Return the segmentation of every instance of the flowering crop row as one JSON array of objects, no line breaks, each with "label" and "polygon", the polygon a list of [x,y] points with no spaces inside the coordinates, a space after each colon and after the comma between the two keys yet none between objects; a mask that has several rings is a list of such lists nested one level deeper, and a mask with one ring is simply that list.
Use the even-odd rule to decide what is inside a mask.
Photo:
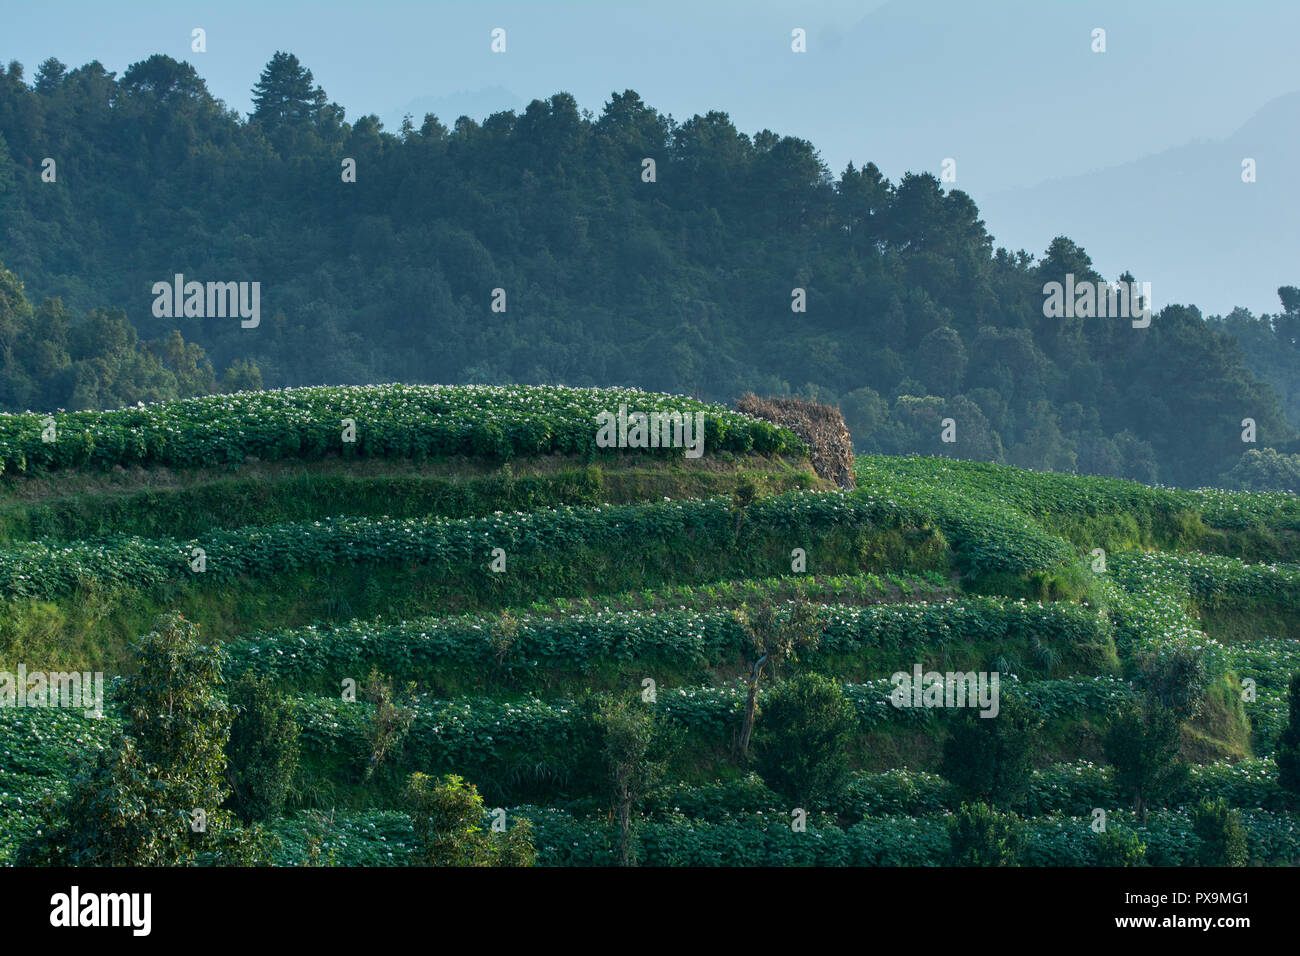
[{"label": "flowering crop row", "polygon": [[[668,660],[681,665],[708,666],[737,659],[746,646],[746,634],[735,614],[727,610],[576,614],[560,618],[526,617],[515,619],[513,639],[499,650],[493,642],[503,623],[500,615],[478,615],[409,621],[385,626],[358,622],[332,627],[311,626],[262,634],[226,645],[234,673],[249,669],[293,683],[312,677],[364,673],[372,666],[403,680],[442,668],[582,668],[601,661]],[[814,667],[819,655],[849,653],[868,648],[897,652],[899,669],[906,669],[923,654],[957,642],[1038,640],[1091,651],[1098,659],[1111,642],[1111,625],[1102,617],[1076,605],[1034,603],[991,597],[942,602],[866,606],[825,605],[826,625],[820,648],[807,658]]]},{"label": "flowering crop row", "polygon": [[1300,566],[1289,564],[1250,564],[1236,558],[1196,553],[1126,552],[1113,556],[1109,563],[1117,582],[1128,591],[1139,593],[1154,591],[1189,596],[1200,604],[1216,605],[1246,600],[1274,604],[1300,613]]},{"label": "flowering crop row", "polygon": [[[486,576],[493,548],[501,548],[510,556],[532,551],[555,556],[583,546],[614,555],[645,543],[694,541],[697,547],[728,548],[735,542],[735,518],[726,497],[715,499],[615,506],[571,507],[461,519],[437,517],[403,519],[349,518],[214,531],[198,539],[118,537],[72,542],[29,541],[0,550],[0,594],[47,597],[73,591],[82,580],[94,580],[110,588],[143,588],[200,577],[203,583],[224,583],[245,575],[257,577],[298,569],[379,561],[427,563],[433,573],[462,574],[479,567]],[[742,536],[788,535],[792,544],[811,545],[810,536],[839,527],[870,527],[882,521],[894,526],[910,517],[890,503],[861,495],[832,492],[793,492],[761,500],[750,507]],[[193,570],[197,548],[203,550],[203,572]]]},{"label": "flowering crop row", "polygon": [[[569,388],[556,386],[390,385],[294,388],[192,398],[103,412],[0,414],[0,471],[35,472],[61,468],[142,465],[209,466],[240,462],[246,459],[313,459],[336,453],[385,458],[465,455],[496,460],[552,453],[586,453],[596,449],[597,415],[625,404],[631,412],[705,413],[705,450],[805,455],[807,446],[790,431],[767,422],[681,396],[622,389]],[[354,441],[344,440],[344,418],[355,423]],[[655,449],[660,453],[681,453],[681,449]]]},{"label": "flowering crop row", "polygon": [[1199,513],[1207,526],[1229,530],[1267,529],[1300,531],[1300,496],[1284,492],[1252,492],[1205,489],[1188,490],[1144,485],[1134,480],[1043,472],[996,464],[925,456],[860,456],[855,469],[859,478],[886,484],[925,483],[963,491],[979,498],[1004,502],[1022,513],[1042,518],[1079,518],[1126,515],[1141,525],[1174,518],[1180,512]]},{"label": "flowering crop row", "polygon": [[[921,817],[897,816],[871,818],[844,829],[811,814],[805,832],[793,831],[789,815],[756,814],[750,817],[707,822],[680,816],[643,822],[638,828],[639,860],[646,866],[944,866],[949,848],[946,816]],[[317,836],[321,852],[340,865],[411,865],[414,838],[407,815],[397,812],[363,811],[282,820],[277,829],[285,842],[281,862],[290,866],[301,862],[306,852],[305,836]],[[539,866],[609,866],[617,862],[617,827],[606,818],[575,815],[562,810],[526,806],[506,809],[507,822],[524,818],[532,824]],[[1039,816],[1026,819],[1029,841],[1023,864],[1030,866],[1098,866],[1098,838],[1087,816]],[[1148,863],[1167,866],[1194,865],[1201,845],[1186,810],[1152,811],[1147,826],[1140,826],[1130,813],[1111,813],[1109,827],[1134,831],[1147,847]],[[1295,864],[1300,861],[1300,819],[1293,813],[1242,811],[1250,862],[1260,864]]]},{"label": "flowering crop row", "polygon": [[[455,575],[480,566],[485,572],[494,547],[512,554],[535,550],[553,556],[579,546],[615,555],[654,542],[669,544],[691,540],[695,548],[725,549],[737,545],[736,519],[728,497],[714,499],[613,506],[570,507],[470,518],[336,518],[313,522],[214,530],[198,539],[115,537],[69,542],[31,541],[0,550],[0,594],[49,597],[73,591],[82,580],[94,580],[110,588],[143,588],[199,577],[192,565],[202,550],[204,583],[228,582],[243,575],[260,576],[306,568],[377,561],[423,563]],[[763,499],[747,507],[739,541],[782,536],[793,546],[813,547],[816,535],[838,528],[926,528],[930,519],[919,509],[862,491],[852,493],[796,491]],[[981,553],[977,560],[987,569],[1026,571],[1062,560],[1066,555],[1035,537],[1003,540],[997,528],[989,529],[990,540],[979,539],[973,526],[966,544]]]},{"label": "flowering crop row", "polygon": [[[488,771],[510,755],[529,754],[544,763],[544,754],[560,764],[575,760],[575,747],[586,737],[587,719],[580,701],[530,698],[505,702],[487,698],[435,699],[420,695],[411,705],[415,715],[401,755],[403,764],[426,771],[459,772],[472,779],[474,767]],[[1131,685],[1118,679],[1093,677],[1003,684],[1002,694],[1017,696],[1046,719],[1104,720],[1132,696]],[[305,749],[316,753],[339,753],[359,767],[364,765],[369,745],[367,731],[371,705],[321,697],[296,698]],[[714,742],[725,743],[738,726],[746,698],[743,686],[659,689],[656,708],[671,721]],[[888,699],[893,686],[887,677],[867,683],[842,685],[864,732],[894,722],[925,724],[944,712],[922,708],[896,708]]]}]

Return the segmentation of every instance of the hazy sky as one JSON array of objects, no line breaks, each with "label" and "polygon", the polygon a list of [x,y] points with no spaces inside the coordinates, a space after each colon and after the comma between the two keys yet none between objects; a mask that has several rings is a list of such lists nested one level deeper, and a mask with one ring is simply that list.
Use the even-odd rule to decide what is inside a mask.
[{"label": "hazy sky", "polygon": [[[1146,263],[1131,261],[1161,237],[1124,248],[1121,234],[1086,222],[1090,210],[1026,187],[1115,167],[1192,143],[1225,140],[1271,100],[1300,90],[1300,68],[1294,50],[1300,31],[1300,1],[1278,0],[1240,4],[1191,0],[761,0],[496,2],[335,2],[331,0],[60,1],[55,3],[0,1],[0,58],[22,60],[31,78],[40,61],[53,54],[71,67],[97,58],[112,72],[159,51],[193,62],[215,95],[246,114],[257,75],[276,49],[294,52],[350,118],[376,112],[394,129],[403,112],[435,111],[449,126],[461,112],[476,116],[565,90],[597,114],[612,91],[633,88],[651,105],[680,119],[711,109],[724,110],[745,133],[765,128],[811,140],[835,174],[849,161],[874,161],[894,180],[907,170],[937,171],[946,157],[957,159],[957,187],[972,193],[999,243],[1041,254],[1053,235],[1089,232],[1083,242],[1103,272],[1113,277],[1124,267],[1140,275]],[[1238,256],[1261,267],[1211,283],[1202,264],[1153,261],[1157,301],[1195,301],[1208,311],[1224,311],[1234,303],[1273,310],[1275,286],[1300,282],[1300,246],[1284,249],[1245,222],[1203,222],[1205,247],[1233,238]],[[1166,217],[1158,196],[1133,216],[1144,223]],[[808,53],[792,54],[790,33],[797,26],[807,31]],[[507,30],[507,53],[490,52],[492,28]],[[207,30],[207,52],[190,52],[193,27]],[[1106,53],[1092,52],[1092,30],[1106,29]],[[1262,247],[1240,249],[1253,233]]]}]

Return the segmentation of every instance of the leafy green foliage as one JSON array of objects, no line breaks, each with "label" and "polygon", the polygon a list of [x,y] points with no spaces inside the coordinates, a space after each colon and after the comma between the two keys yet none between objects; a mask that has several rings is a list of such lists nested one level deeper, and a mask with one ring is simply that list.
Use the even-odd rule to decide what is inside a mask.
[{"label": "leafy green foliage", "polygon": [[949,837],[951,845],[949,860],[955,866],[1018,866],[1028,846],[1028,834],[1024,824],[1014,813],[1000,812],[988,803],[963,803],[948,822]]},{"label": "leafy green foliage", "polygon": [[[55,441],[43,440],[45,414],[0,415],[0,470],[34,472],[64,468],[151,465],[187,467],[235,464],[248,458],[312,460],[332,455],[384,458],[421,458],[464,455],[496,461],[554,453],[596,453],[597,415],[625,404],[631,411],[705,413],[705,450],[806,455],[806,446],[788,429],[691,399],[630,389],[583,389],[554,386],[427,386],[395,385],[299,388],[203,397],[103,412],[54,412]],[[683,448],[631,449],[630,454],[682,456]],[[345,417],[356,423],[355,441],[343,441]]]},{"label": "leafy green foliage", "polygon": [[826,622],[824,613],[819,606],[806,602],[795,601],[783,613],[770,603],[765,603],[754,609],[743,607],[734,613],[747,638],[746,658],[751,664],[746,706],[736,748],[742,759],[747,757],[757,711],[757,697],[764,669],[774,673],[785,661],[797,661],[799,652],[815,649],[819,645]]},{"label": "leafy green foliage", "polygon": [[[152,316],[140,293],[188,263],[203,264],[202,280],[277,276],[274,309],[252,336],[235,322],[204,322],[195,329],[198,341],[221,367],[252,358],[272,386],[325,381],[645,382],[653,388],[725,399],[752,388],[773,394],[800,390],[827,404],[870,389],[880,416],[859,415],[855,437],[862,452],[978,455],[1043,468],[1114,474],[1181,484],[1213,480],[1241,455],[1236,433],[1244,408],[1254,411],[1262,435],[1295,438],[1275,392],[1247,367],[1281,385],[1295,379],[1294,313],[1255,319],[1248,337],[1210,326],[1194,307],[1168,306],[1140,333],[1121,320],[1069,321],[1043,316],[1043,285],[1072,273],[1080,282],[1102,280],[1084,249],[1062,236],[1036,257],[997,248],[970,196],[923,172],[888,180],[872,162],[831,175],[811,142],[766,131],[744,134],[722,110],[675,121],[626,89],[589,116],[569,93],[557,93],[481,122],[429,115],[391,132],[362,112],[348,120],[290,51],[277,51],[255,81],[255,112],[245,119],[224,108],[189,65],[156,54],[115,76],[96,62],[24,83],[20,69],[0,73],[0,131],[11,155],[0,255],[42,295],[63,295],[77,310],[120,304],[150,338],[172,331],[176,321]],[[49,142],[62,143],[57,202],[38,173]],[[805,321],[789,323],[790,278],[803,275],[809,298]],[[510,289],[508,325],[489,321],[488,291]],[[641,156],[656,156],[663,189],[646,189],[637,172]],[[937,426],[945,413],[961,422],[962,440],[944,445]],[[355,158],[363,172],[354,184],[337,181],[340,156]],[[1182,412],[1133,417],[1131,408],[1167,408]],[[187,197],[185,222],[175,220],[177,196]]]},{"label": "leafy green foliage", "polygon": [[207,857],[230,864],[248,864],[262,859],[271,848],[261,830],[242,830],[228,811],[218,809],[226,798],[224,749],[230,732],[231,713],[221,694],[221,653],[198,643],[197,629],[177,614],[160,619],[158,629],[142,638],[137,648],[138,673],[124,680],[121,693],[129,734],[119,735],[107,749],[101,751],[73,778],[66,801],[46,801],[44,827],[25,847],[21,857],[28,862],[69,865],[149,866],[191,864]]},{"label": "leafy green foliage", "polygon": [[297,765],[299,753],[299,730],[290,705],[275,691],[270,679],[261,679],[247,670],[231,688],[230,703],[236,709],[227,746],[227,776],[231,791],[229,802],[245,822],[268,821],[277,816],[283,807]]},{"label": "leafy green foliage", "polygon": [[755,763],[760,776],[771,789],[789,801],[791,806],[807,809],[820,808],[836,800],[848,782],[850,753],[857,722],[855,713],[839,685],[817,674],[801,674],[776,685],[764,698],[760,712],[754,749]]},{"label": "leafy green foliage", "polygon": [[1245,866],[1248,857],[1246,834],[1239,812],[1231,809],[1222,798],[1211,800],[1207,798],[1198,803],[1192,813],[1192,829],[1201,842],[1199,862],[1208,866]]},{"label": "leafy green foliage", "polygon": [[[359,690],[362,698],[372,705],[368,730],[370,755],[366,765],[365,778],[369,779],[388,755],[398,747],[408,732],[415,717],[415,711],[402,703],[394,693],[391,678],[381,675],[373,666],[369,675]],[[413,694],[414,684],[408,684],[405,695],[409,698]]]},{"label": "leafy green foliage", "polygon": [[[161,330],[158,340],[143,341],[123,310],[94,308],[78,320],[57,297],[32,307],[17,276],[0,265],[0,329],[6,340],[6,361],[0,372],[0,407],[6,410],[119,407],[144,402],[156,402],[210,393],[216,388],[214,369],[200,346],[185,341],[178,329]],[[0,200],[3,196],[7,168],[3,135],[0,135]],[[247,382],[257,375],[257,367],[244,359],[242,378]]]},{"label": "leafy green foliage", "polygon": [[969,709],[953,722],[945,742],[939,772],[968,800],[982,800],[1003,808],[1019,805],[1029,791],[1035,736],[1042,724],[1041,718],[1013,697],[1001,699],[997,716],[984,717]]},{"label": "leafy green foliage", "polygon": [[1300,454],[1280,454],[1273,448],[1247,450],[1223,479],[1225,486],[1252,491],[1266,491],[1276,489],[1294,492],[1300,491]]},{"label": "leafy green foliage", "polygon": [[1277,746],[1276,758],[1278,770],[1278,781],[1281,787],[1290,793],[1300,796],[1300,673],[1293,673],[1289,683],[1288,694],[1289,718]]},{"label": "leafy green foliage", "polygon": [[[1258,754],[1283,753],[1287,676],[1300,668],[1300,641],[1218,631],[1240,608],[1266,609],[1287,635],[1296,565],[1246,563],[1227,554],[1280,559],[1300,518],[1294,496],[1155,488],[942,459],[862,459],[858,492],[765,495],[743,483],[710,500],[665,501],[655,489],[629,493],[654,504],[606,506],[601,484],[579,488],[585,507],[542,511],[517,469],[463,461],[456,476],[492,473],[466,520],[432,507],[403,521],[340,498],[340,517],[266,526],[259,512],[164,539],[109,537],[126,513],[106,510],[95,529],[0,551],[0,643],[16,662],[59,642],[60,610],[83,603],[97,633],[173,597],[212,620],[231,659],[222,674],[256,674],[290,697],[303,763],[285,813],[270,822],[286,842],[277,863],[393,865],[425,859],[410,816],[396,813],[409,774],[462,774],[516,826],[532,825],[538,863],[933,865],[951,861],[947,819],[964,798],[997,805],[999,787],[1012,791],[1028,837],[1021,864],[1086,866],[1139,856],[1090,832],[1090,810],[1130,802],[1137,776],[1110,740],[1111,765],[1091,765],[1099,726],[1151,708],[1197,718],[1131,748],[1157,767],[1137,814],[1111,809],[1112,826],[1137,833],[1152,866],[1195,863],[1206,841],[1193,835],[1193,805],[1208,797],[1237,812],[1251,863],[1300,860],[1295,809],[1271,757],[1161,771],[1184,748],[1195,760],[1214,759],[1223,722],[1245,734],[1247,714]],[[34,807],[89,792],[80,812],[118,844],[163,857],[140,802],[155,792],[156,760],[212,717],[197,709],[136,735],[125,685],[109,694],[108,718],[96,723],[65,712],[0,709],[0,864],[49,826]],[[915,745],[919,765],[933,770],[948,722],[943,712],[891,707],[886,677],[903,660],[967,670],[1003,660],[1002,715],[1022,707],[1034,725],[1035,752],[1061,761],[1028,773],[1024,788],[999,778],[997,744],[975,744],[977,792],[921,770],[857,771],[828,798],[789,795],[850,758],[881,768]],[[754,690],[759,778],[728,765],[727,751],[750,700],[743,682],[763,653],[786,661]],[[829,675],[784,725],[813,729],[785,736],[789,787],[765,760],[770,719],[807,670]],[[102,499],[117,477],[36,470],[0,479],[15,500],[39,506],[47,489],[88,487]],[[628,702],[627,722],[603,734],[588,689],[626,688],[648,674],[659,682],[657,703]],[[280,463],[240,465],[239,478],[255,485],[264,474],[341,473],[338,463],[300,466],[317,453],[287,446]],[[215,835],[234,820],[209,816],[209,836],[189,862],[256,860],[251,840],[221,846]],[[507,838],[487,827],[481,803],[446,849],[477,857],[476,841]],[[284,582],[321,594],[320,611],[281,611],[270,596]],[[359,467],[379,483],[424,470],[416,456]],[[233,437],[231,462],[170,474],[198,489],[254,445]],[[408,400],[423,413],[428,395],[390,387],[374,399],[395,421]],[[815,571],[858,573],[745,577],[785,570],[794,545],[807,547]],[[339,675],[374,674],[356,702],[338,699]],[[1251,675],[1260,698],[1226,709],[1220,700]],[[67,754],[104,747],[103,767],[78,774]],[[501,544],[511,556],[508,578],[487,572],[488,548]],[[242,713],[236,707],[223,770],[231,787]],[[791,802],[815,805],[806,833],[789,829]],[[491,392],[468,414],[491,426],[502,396]],[[345,579],[376,600],[357,605],[329,587]],[[1106,546],[1108,570],[1091,571],[1086,554],[1097,540]],[[570,411],[548,404],[522,412],[563,419]],[[188,566],[194,545],[208,552],[204,574]],[[190,668],[159,657],[195,693]],[[994,830],[979,858],[1006,855]],[[684,742],[667,766],[661,736]],[[928,568],[923,579],[884,572],[901,567]],[[152,483],[155,470],[110,475]],[[605,595],[590,584],[641,590]],[[404,589],[421,590],[419,603],[403,604]],[[276,725],[268,710],[254,741]],[[485,448],[504,449],[490,427]]]},{"label": "leafy green foliage", "polygon": [[635,815],[643,798],[664,776],[673,743],[671,731],[664,727],[651,709],[634,697],[604,695],[595,702],[593,717],[603,744],[603,755],[607,776],[607,791],[619,828],[618,851],[620,866],[635,865],[637,857],[635,835],[636,828]]},{"label": "leafy green foliage", "polygon": [[1158,803],[1183,783],[1187,775],[1187,766],[1179,757],[1181,723],[1174,713],[1148,701],[1125,708],[1111,724],[1105,736],[1104,743],[1106,755],[1115,768],[1115,781],[1121,792],[1132,795],[1134,812],[1145,819],[1149,806]]},{"label": "leafy green foliage", "polygon": [[[251,670],[300,685],[339,673],[365,672],[371,665],[431,682],[449,670],[483,679],[505,666],[523,681],[538,671],[649,660],[695,669],[728,660],[753,659],[749,633],[739,618],[728,610],[663,609],[651,612],[612,610],[543,615],[491,614],[420,618],[392,624],[357,621],[331,626],[314,625],[258,634],[225,645],[233,674]],[[976,597],[959,601],[890,603],[859,607],[827,602],[818,605],[823,622],[819,647],[801,651],[801,659],[812,667],[829,658],[870,650],[909,655],[942,652],[967,642],[997,642],[1028,647],[1035,641],[1058,648],[1060,658],[1088,668],[1105,668],[1113,644],[1112,627],[1097,615],[1077,606]]]},{"label": "leafy green foliage", "polygon": [[1179,646],[1158,652],[1145,648],[1136,655],[1139,686],[1155,705],[1167,711],[1178,721],[1190,719],[1200,711],[1209,681],[1209,674],[1202,649]]},{"label": "leafy green foliage", "polygon": [[1111,828],[1097,835],[1097,861],[1099,866],[1114,867],[1138,867],[1146,865],[1146,846],[1135,832],[1129,829],[1119,829]]},{"label": "leafy green foliage", "polygon": [[[811,536],[846,532],[868,539],[883,517],[903,524],[908,518],[885,502],[831,492],[796,492],[772,497],[754,505],[741,540],[734,540],[726,497],[697,501],[539,510],[529,513],[454,519],[434,517],[402,519],[340,517],[316,522],[214,531],[190,541],[113,537],[66,543],[34,540],[0,550],[0,585],[8,594],[45,597],[68,593],[93,580],[108,589],[145,589],[182,581],[212,588],[246,577],[265,577],[291,569],[376,562],[421,562],[436,570],[440,578],[467,588],[485,588],[477,569],[486,566],[492,547],[502,547],[519,563],[522,557],[534,557],[543,567],[561,555],[592,562],[598,554],[607,566],[610,554],[656,554],[687,541],[700,549],[712,544],[726,561],[757,563],[751,545],[797,529]],[[920,531],[915,562],[942,563],[937,543]],[[192,565],[197,547],[205,551],[205,570],[198,574]],[[865,557],[851,553],[838,559],[857,567]],[[824,560],[835,569],[837,555]]]},{"label": "leafy green foliage", "polygon": [[502,835],[483,828],[484,806],[476,788],[456,775],[448,775],[435,781],[426,774],[411,774],[404,795],[409,807],[417,845],[418,863],[429,866],[532,866],[536,855],[531,838],[531,826],[527,820],[519,820]]}]

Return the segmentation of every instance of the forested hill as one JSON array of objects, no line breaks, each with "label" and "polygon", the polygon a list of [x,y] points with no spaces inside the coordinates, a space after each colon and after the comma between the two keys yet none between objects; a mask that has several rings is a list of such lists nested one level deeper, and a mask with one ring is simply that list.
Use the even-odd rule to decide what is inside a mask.
[{"label": "forested hill", "polygon": [[[0,283],[0,399],[9,407],[142,400],[252,382],[269,385],[381,382],[624,384],[727,401],[744,392],[797,393],[841,404],[861,450],[941,454],[1182,484],[1215,483],[1251,448],[1294,451],[1300,394],[1288,399],[1292,423],[1265,375],[1282,387],[1300,378],[1300,298],[1286,289],[1280,314],[1208,324],[1194,307],[1169,306],[1142,329],[1123,319],[1045,318],[1045,282],[1098,280],[1083,249],[1061,237],[1040,258],[997,249],[970,197],[923,173],[890,182],[872,164],[831,176],[811,143],[765,131],[745,136],[720,111],[675,122],[629,92],[613,94],[596,117],[563,92],[482,121],[424,116],[389,134],[372,115],[348,121],[293,56],[278,53],[255,83],[255,114],[243,119],[213,98],[192,66],[156,54],[115,76],[96,62],[71,70],[50,59],[29,80],[17,62],[0,72],[0,261],[26,284]],[[234,318],[156,318],[153,285],[178,275],[198,282],[259,282],[261,318],[254,328]],[[943,418],[956,422],[956,443],[940,442]],[[1242,444],[1244,418],[1256,422],[1257,444]],[[795,289],[806,289],[806,312],[791,311]],[[1248,366],[1237,340],[1247,341],[1257,372]],[[154,385],[142,390],[132,375],[152,375]],[[37,303],[58,296],[66,310]]]}]

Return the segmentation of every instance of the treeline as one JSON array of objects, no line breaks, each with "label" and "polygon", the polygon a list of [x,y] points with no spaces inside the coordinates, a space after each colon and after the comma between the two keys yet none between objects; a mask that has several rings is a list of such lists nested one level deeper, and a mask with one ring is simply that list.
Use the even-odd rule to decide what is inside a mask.
[{"label": "treeline", "polygon": [[[996,248],[971,197],[921,173],[891,183],[872,163],[832,177],[810,142],[766,131],[745,136],[720,111],[679,122],[651,108],[633,91],[613,94],[596,117],[564,92],[479,122],[461,116],[450,128],[431,114],[390,134],[373,115],[347,121],[294,56],[277,52],[254,86],[254,113],[243,119],[214,98],[192,66],[157,54],[115,76],[96,62],[72,70],[47,59],[29,85],[17,62],[0,71],[0,257],[38,297],[57,296],[74,311],[119,307],[142,337],[165,343],[176,330],[239,380],[258,372],[268,386],[386,381],[630,385],[727,401],[742,393],[797,394],[841,405],[861,451],[941,454],[1179,484],[1219,482],[1249,447],[1294,452],[1300,409],[1300,296],[1284,288],[1283,313],[1207,322],[1193,306],[1167,306],[1142,330],[1123,319],[1044,317],[1044,283],[1100,280],[1084,250],[1062,236],[1041,257]],[[263,317],[257,328],[241,328],[237,318],[155,318],[151,286],[180,272],[190,281],[260,281]],[[6,406],[114,404],[139,389],[60,385],[47,395],[40,366],[6,349]],[[181,392],[214,384],[188,381],[162,356]],[[956,422],[955,443],[940,441],[944,418]],[[806,290],[806,312],[791,311],[794,289]],[[1256,444],[1241,441],[1245,418],[1255,420]],[[492,310],[496,289],[504,290],[504,312]],[[346,160],[355,160],[355,182],[345,182]]]},{"label": "treeline", "polygon": [[36,309],[30,304],[18,278],[0,264],[0,408],[6,411],[113,408],[222,391],[261,388],[261,380],[257,368],[240,359],[219,379],[200,345],[186,342],[177,328],[155,341],[143,341],[122,310],[96,309],[77,319],[56,299],[47,299]]}]

